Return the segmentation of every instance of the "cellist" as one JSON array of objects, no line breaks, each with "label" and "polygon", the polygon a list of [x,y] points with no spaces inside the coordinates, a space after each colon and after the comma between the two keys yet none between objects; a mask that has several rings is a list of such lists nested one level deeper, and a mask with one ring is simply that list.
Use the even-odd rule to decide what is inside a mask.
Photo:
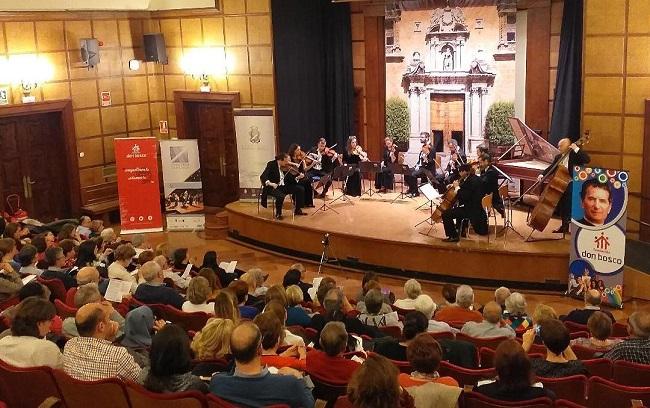
[{"label": "cellist", "polygon": [[[487,216],[482,206],[483,190],[483,184],[479,176],[472,172],[471,165],[464,163],[459,168],[459,172],[460,178],[452,183],[448,188],[458,188],[457,197],[458,205],[443,212],[442,217],[445,233],[447,237],[443,242],[458,242],[460,238],[459,233],[464,235],[464,231],[459,232],[460,221],[464,219],[469,219],[475,232],[480,235],[486,235],[488,232],[488,227]],[[467,223],[464,227],[468,227]]]},{"label": "cellist", "polygon": [[[568,156],[568,162],[563,164],[568,166],[569,174],[573,179],[573,170],[575,166],[581,166],[590,162],[590,156],[583,150],[568,138],[564,138],[559,141],[557,146],[560,151],[555,157],[553,162],[538,176],[538,182],[541,182],[543,178],[557,166],[559,161],[565,153],[570,152]],[[567,233],[569,230],[569,225],[571,217],[571,182],[570,182],[558,204],[558,211],[561,215],[562,219],[562,225],[553,233]]]}]

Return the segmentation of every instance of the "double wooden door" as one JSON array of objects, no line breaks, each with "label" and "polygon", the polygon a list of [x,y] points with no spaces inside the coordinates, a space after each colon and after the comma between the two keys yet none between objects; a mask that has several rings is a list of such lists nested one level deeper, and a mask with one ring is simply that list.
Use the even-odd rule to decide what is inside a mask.
[{"label": "double wooden door", "polygon": [[431,100],[430,107],[431,127],[433,134],[442,134],[442,138],[444,142],[444,147],[448,143],[450,139],[455,139],[460,146],[464,146],[464,95],[460,94],[431,94]]},{"label": "double wooden door", "polygon": [[53,112],[28,115],[0,118],[0,200],[0,207],[9,211],[6,200],[8,196],[15,194],[19,196],[21,208],[26,209],[30,217],[46,222],[71,215],[70,195],[66,154],[66,145],[60,113]]}]

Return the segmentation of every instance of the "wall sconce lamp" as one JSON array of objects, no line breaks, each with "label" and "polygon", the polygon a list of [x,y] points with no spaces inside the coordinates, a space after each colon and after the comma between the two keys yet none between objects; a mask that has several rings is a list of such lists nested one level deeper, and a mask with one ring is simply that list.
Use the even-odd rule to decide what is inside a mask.
[{"label": "wall sconce lamp", "polygon": [[36,87],[49,80],[53,77],[53,70],[52,66],[48,60],[33,54],[25,54],[23,55],[16,55],[10,56],[8,60],[3,61],[0,71],[2,77],[0,81],[10,83],[21,86],[22,94],[22,103],[31,103],[35,102],[35,98],[31,93]]},{"label": "wall sconce lamp", "polygon": [[190,50],[184,54],[181,64],[184,72],[201,82],[200,89],[201,92],[210,92],[210,76],[217,77],[227,75],[227,59],[223,48],[196,48]]}]

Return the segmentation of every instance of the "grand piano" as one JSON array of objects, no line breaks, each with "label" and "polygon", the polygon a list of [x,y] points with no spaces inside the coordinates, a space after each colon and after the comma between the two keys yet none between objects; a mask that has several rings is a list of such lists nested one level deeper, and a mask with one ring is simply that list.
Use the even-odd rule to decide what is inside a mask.
[{"label": "grand piano", "polygon": [[511,159],[503,160],[498,161],[495,165],[498,169],[512,178],[516,178],[520,180],[536,181],[538,176],[552,163],[555,156],[560,153],[558,149],[540,136],[517,118],[509,117],[508,120],[516,138],[516,142],[511,149],[512,150]]}]

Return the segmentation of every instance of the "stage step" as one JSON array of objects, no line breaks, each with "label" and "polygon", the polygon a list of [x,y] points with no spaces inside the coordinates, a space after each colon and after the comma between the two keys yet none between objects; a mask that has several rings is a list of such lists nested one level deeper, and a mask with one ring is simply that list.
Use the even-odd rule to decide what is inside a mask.
[{"label": "stage step", "polygon": [[205,239],[226,239],[228,235],[228,213],[222,208],[210,208],[210,213],[206,207],[205,222]]}]

